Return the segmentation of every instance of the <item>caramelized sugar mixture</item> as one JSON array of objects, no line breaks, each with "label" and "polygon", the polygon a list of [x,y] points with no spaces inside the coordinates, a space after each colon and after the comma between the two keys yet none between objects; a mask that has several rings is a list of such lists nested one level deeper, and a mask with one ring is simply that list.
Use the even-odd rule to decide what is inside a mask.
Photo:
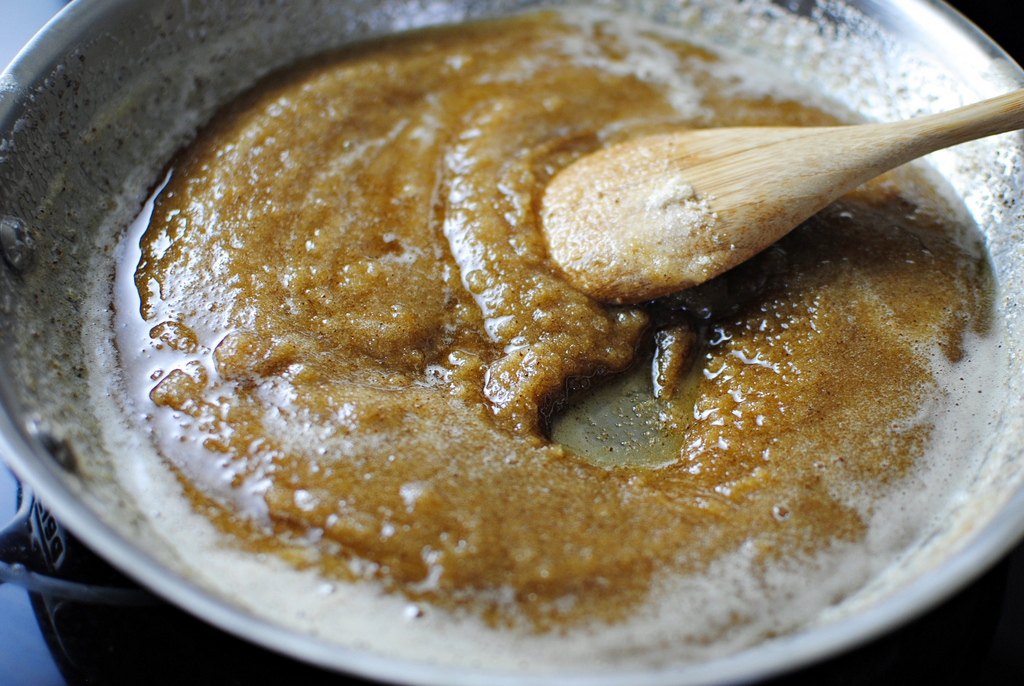
[{"label": "caramelized sugar mixture", "polygon": [[[161,363],[131,383],[146,387],[155,439],[201,508],[245,544],[341,579],[371,579],[406,596],[540,629],[625,617],[663,576],[700,572],[710,561],[744,544],[754,546],[765,564],[864,536],[871,498],[897,482],[927,447],[931,423],[918,409],[936,390],[934,359],[958,360],[966,332],[984,330],[990,305],[983,258],[963,240],[952,211],[911,172],[892,175],[843,199],[753,262],[697,289],[638,307],[604,307],[566,285],[546,253],[537,215],[541,192],[553,173],[581,155],[621,139],[685,126],[834,123],[818,110],[741,85],[741,69],[706,50],[605,21],[566,23],[552,14],[418,33],[344,50],[276,75],[223,111],[178,159],[155,205],[135,277],[143,318]],[[571,385],[628,368],[637,351],[654,347],[659,394],[686,382],[698,388],[686,403],[669,403],[665,427],[682,433],[678,455],[662,466],[597,466],[548,439],[548,418]],[[650,70],[652,55],[675,75],[666,83]]]}]

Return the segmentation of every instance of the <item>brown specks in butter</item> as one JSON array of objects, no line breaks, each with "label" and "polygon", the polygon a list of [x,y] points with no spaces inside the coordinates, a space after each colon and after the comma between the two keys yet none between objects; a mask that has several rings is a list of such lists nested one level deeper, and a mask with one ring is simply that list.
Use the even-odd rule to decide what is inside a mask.
[{"label": "brown specks in butter", "polygon": [[[689,293],[637,307],[600,306],[564,282],[550,262],[537,224],[540,193],[556,170],[608,142],[692,124],[825,124],[833,119],[794,102],[735,97],[705,69],[711,53],[660,39],[680,56],[703,97],[684,121],[665,86],[630,72],[604,36],[541,16],[420,33],[347,49],[278,74],[225,110],[178,159],[143,241],[136,281],[152,345],[169,347],[157,379],[146,373],[131,382],[148,390],[157,444],[185,480],[196,503],[214,508],[216,523],[249,546],[339,579],[373,581],[422,605],[470,609],[497,625],[522,624],[537,630],[628,618],[661,578],[702,572],[714,561],[747,545],[763,564],[865,536],[862,502],[900,479],[924,450],[931,426],[917,415],[922,397],[935,392],[928,355],[940,345],[955,359],[961,334],[987,317],[987,284],[940,215],[910,210],[929,202],[910,171],[846,198],[752,262]],[[548,440],[543,415],[571,383],[629,369],[638,350],[655,349],[647,378],[665,396],[692,383],[677,456],[656,466],[595,466]],[[699,199],[665,197],[668,208]]]}]

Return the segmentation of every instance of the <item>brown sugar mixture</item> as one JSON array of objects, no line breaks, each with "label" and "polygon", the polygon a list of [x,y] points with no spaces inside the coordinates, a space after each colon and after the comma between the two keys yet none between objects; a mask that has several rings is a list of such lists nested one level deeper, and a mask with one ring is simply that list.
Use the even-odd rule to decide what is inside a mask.
[{"label": "brown sugar mixture", "polygon": [[[156,365],[129,383],[146,388],[155,442],[186,484],[195,503],[246,545],[341,579],[369,580],[416,599],[538,629],[625,618],[665,575],[693,574],[741,545],[753,546],[764,564],[864,537],[872,497],[897,483],[924,452],[932,429],[921,400],[939,393],[933,368],[960,358],[965,337],[984,331],[991,307],[985,260],[952,218],[958,215],[913,172],[894,173],[846,197],[753,261],[695,290],[637,307],[604,307],[566,285],[548,256],[538,224],[539,197],[552,174],[581,155],[625,138],[687,126],[835,123],[826,113],[743,83],[735,64],[704,49],[642,31],[626,37],[612,20],[568,21],[548,14],[410,34],[347,49],[275,75],[223,111],[176,161],[155,205],[135,279]],[[675,440],[671,454],[655,461],[616,457],[622,446],[609,441],[610,461],[581,456],[550,438],[560,412],[616,373],[640,368],[662,403],[659,430]],[[651,64],[671,63],[671,78],[661,78]]]}]

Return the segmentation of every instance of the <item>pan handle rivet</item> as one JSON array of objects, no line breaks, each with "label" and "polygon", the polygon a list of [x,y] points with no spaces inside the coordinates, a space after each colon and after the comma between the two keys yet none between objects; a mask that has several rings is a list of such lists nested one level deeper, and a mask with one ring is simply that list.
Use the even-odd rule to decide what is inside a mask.
[{"label": "pan handle rivet", "polygon": [[0,217],[0,246],[5,262],[14,270],[19,270],[26,266],[30,259],[34,244],[27,227],[22,221],[13,217]]}]

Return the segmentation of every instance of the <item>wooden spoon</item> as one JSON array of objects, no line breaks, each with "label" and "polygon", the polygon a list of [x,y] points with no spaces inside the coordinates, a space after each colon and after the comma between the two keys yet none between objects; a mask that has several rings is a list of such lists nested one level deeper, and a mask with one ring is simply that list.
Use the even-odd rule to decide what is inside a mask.
[{"label": "wooden spoon", "polygon": [[635,139],[586,156],[562,170],[551,181],[542,200],[541,218],[551,253],[571,282],[599,300],[614,303],[642,302],[702,283],[758,253],[837,198],[879,174],[938,149],[1024,127],[1024,89],[955,110],[900,122],[836,127],[744,127],[690,130]]}]

